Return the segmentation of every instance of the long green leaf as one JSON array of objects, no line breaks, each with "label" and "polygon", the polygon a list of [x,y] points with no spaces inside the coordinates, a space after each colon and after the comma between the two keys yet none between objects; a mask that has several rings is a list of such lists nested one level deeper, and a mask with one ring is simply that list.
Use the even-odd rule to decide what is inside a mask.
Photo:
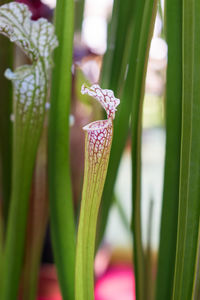
[{"label": "long green leaf", "polygon": [[182,97],[182,24],[182,1],[176,0],[177,1],[167,0],[166,3],[166,35],[168,47],[168,62],[167,73],[166,96],[166,146],[165,167],[162,214],[161,223],[160,241],[157,278],[156,299],[159,300],[161,299],[166,300],[170,299],[172,294],[176,247],[177,229],[178,204],[179,194],[179,182],[180,160],[181,127]]},{"label": "long green leaf", "polygon": [[[127,69],[128,60],[130,47],[130,35],[132,31],[133,22],[133,18],[134,10],[133,12],[134,4],[135,0],[128,0],[125,6],[123,0],[115,1],[114,2],[113,15],[111,23],[111,32],[109,32],[108,46],[108,50],[105,56],[101,79],[103,85],[105,85],[104,76],[108,79],[107,86],[111,89],[117,94],[119,95],[122,90],[123,85],[125,78],[125,73]],[[110,70],[107,68],[110,64]]]},{"label": "long green leaf", "polygon": [[131,43],[130,36],[132,32],[133,20],[133,14],[134,4],[135,0],[129,0],[125,6],[123,0],[121,0],[119,7],[119,13],[117,25],[116,38],[115,44],[112,61],[112,66],[110,74],[110,79],[109,86],[115,93],[120,94],[122,91],[123,84],[125,79],[126,73],[128,66],[128,59],[130,52],[130,45]]},{"label": "long green leaf", "polygon": [[49,126],[48,163],[49,167],[49,185],[50,207],[51,235],[52,234],[53,247],[60,285],[62,291],[63,299],[74,299],[74,276],[75,254],[75,232],[73,208],[70,175],[69,150],[69,120],[71,93],[71,76],[72,56],[73,44],[74,0],[58,0],[55,15],[55,22],[56,32],[59,42],[59,47],[56,49],[54,59],[55,65],[52,78],[51,103]]},{"label": "long green leaf", "polygon": [[194,300],[198,300],[200,297],[200,283],[199,285],[200,281],[200,222],[199,224],[199,228],[198,241],[198,245],[196,258],[195,271],[195,276],[193,284],[193,290],[192,299]]},{"label": "long green leaf", "polygon": [[[128,65],[126,81],[125,80],[124,87],[122,93],[121,100],[121,104],[118,113],[114,122],[114,128],[115,128],[108,169],[101,205],[100,215],[99,222],[100,223],[99,227],[98,244],[101,240],[103,236],[107,222],[109,211],[112,203],[114,186],[120,161],[126,142],[128,134],[129,126],[129,122],[132,105],[133,96],[134,88],[134,84],[136,73],[135,71],[138,59],[138,50],[140,37],[142,40],[141,31],[141,25],[142,23],[144,0],[140,1],[134,1],[134,5],[131,18],[132,18],[133,22],[131,29],[130,38],[131,43],[130,50],[130,54],[127,61],[126,65]],[[112,63],[116,64],[120,63],[118,59]],[[136,10],[138,3],[140,7]]]},{"label": "long green leaf", "polygon": [[83,16],[84,14],[85,0],[77,0],[75,3],[75,31],[76,31],[80,34],[82,28]]},{"label": "long green leaf", "polygon": [[101,85],[103,88],[107,88],[109,85],[110,81],[110,77],[113,60],[113,55],[115,47],[114,47],[116,39],[117,39],[117,26],[119,10],[120,2],[122,0],[114,0],[113,8],[112,12],[112,16],[111,20],[108,25],[108,31],[107,46],[107,50],[105,54],[104,55],[102,68],[101,73]]},{"label": "long green leaf", "polygon": [[200,0],[183,0],[183,38],[182,42],[183,56],[183,88],[182,127],[181,153],[180,182],[180,189],[178,219],[178,232],[176,258],[173,297],[174,300],[185,300],[192,299],[192,293],[195,280],[195,264],[198,247],[198,237],[200,210],[200,191],[199,187],[200,183],[200,141],[199,137],[200,119],[200,87],[199,83],[200,71],[200,38],[199,34],[200,30],[200,21],[199,16],[200,4]]},{"label": "long green leaf", "polygon": [[132,121],[131,131],[132,135],[132,200],[133,204],[132,219],[132,227],[134,238],[134,263],[136,283],[136,296],[138,300],[145,299],[145,271],[144,256],[142,242],[141,217],[141,143],[142,121],[142,116],[144,93],[145,81],[150,44],[153,32],[155,19],[157,11],[157,0],[149,0],[142,3],[140,2],[136,8],[142,13],[141,32],[138,49],[137,60],[140,62],[136,64],[133,100],[132,113],[131,117]]},{"label": "long green leaf", "polygon": [[148,215],[147,228],[147,244],[145,256],[145,300],[149,300],[153,299],[154,285],[154,281],[152,277],[153,262],[152,255],[152,233],[153,213],[153,207],[154,203],[152,198],[150,199]]}]

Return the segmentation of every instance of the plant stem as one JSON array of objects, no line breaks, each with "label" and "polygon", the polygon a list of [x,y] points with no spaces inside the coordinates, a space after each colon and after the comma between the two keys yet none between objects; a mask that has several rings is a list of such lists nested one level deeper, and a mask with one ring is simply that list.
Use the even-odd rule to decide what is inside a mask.
[{"label": "plant stem", "polygon": [[138,53],[138,60],[140,63],[136,65],[135,73],[136,73],[133,98],[132,117],[132,187],[132,199],[133,203],[132,222],[132,226],[134,238],[134,262],[136,282],[136,297],[140,300],[145,300],[145,267],[142,240],[141,217],[141,145],[142,123],[143,102],[144,96],[144,91],[148,58],[151,39],[152,37],[155,19],[157,11],[157,0],[148,0],[150,1],[145,1],[142,16],[141,39],[139,40]]},{"label": "plant stem", "polygon": [[165,113],[166,115],[166,146],[165,163],[164,180],[163,197],[162,212],[160,236],[160,240],[158,262],[158,267],[156,293],[156,300],[164,299],[165,300],[171,299],[173,286],[173,282],[175,263],[175,259],[177,232],[178,206],[179,196],[180,157],[181,135],[182,91],[182,17],[182,1],[166,0],[166,36],[168,47],[168,62],[167,73]]},{"label": "plant stem", "polygon": [[55,52],[54,59],[55,65],[52,77],[51,104],[49,124],[48,162],[49,168],[48,172],[49,178],[50,215],[52,240],[55,258],[62,295],[64,300],[70,299],[74,299],[74,275],[75,253],[75,233],[74,218],[72,198],[70,173],[69,150],[69,120],[71,93],[71,74],[73,46],[74,10],[74,0],[58,0],[55,13],[55,24],[56,32],[59,42],[59,46]]},{"label": "plant stem", "polygon": [[75,31],[79,33],[81,33],[82,28],[83,16],[84,14],[85,0],[78,0],[77,2],[76,0],[75,7]]},{"label": "plant stem", "polygon": [[25,253],[23,273],[22,284],[22,289],[20,295],[20,299],[25,300],[35,300],[37,295],[37,287],[39,270],[40,266],[41,254],[43,246],[43,242],[45,237],[46,228],[49,212],[48,206],[47,191],[47,157],[46,153],[47,139],[47,131],[48,130],[44,129],[40,144],[38,149],[38,153],[37,157],[33,183],[32,188],[32,193],[30,203],[29,211],[27,228]]},{"label": "plant stem", "polygon": [[200,279],[200,221],[199,223],[199,227],[198,238],[198,242],[196,258],[195,269],[195,273],[194,280],[195,278],[193,285],[192,299],[194,300],[198,300],[200,297],[200,283],[199,285]]},{"label": "plant stem", "polygon": [[200,191],[199,187],[200,179],[200,143],[199,134],[200,120],[199,116],[200,112],[200,87],[199,83],[200,71],[200,38],[199,34],[200,30],[200,21],[199,16],[200,4],[200,0],[184,0],[182,13],[183,15],[183,21],[182,48],[183,52],[182,61],[183,65],[182,90],[182,128],[181,149],[180,172],[179,208],[178,211],[178,229],[174,283],[172,300],[185,300],[192,299],[192,293],[196,275],[195,272],[195,266],[198,247],[200,208]]},{"label": "plant stem", "polygon": [[[136,67],[140,65],[143,71],[143,67],[140,62],[144,51],[148,57],[148,50],[146,53],[147,46],[146,35],[151,35],[150,28],[145,22],[147,22],[152,19],[150,13],[146,20],[143,17],[143,13],[145,1],[143,0],[137,0],[131,5],[134,5],[131,17],[132,21],[128,21],[134,25],[127,29],[126,35],[127,37],[126,43],[130,44],[130,49],[127,50],[129,54],[127,58],[123,63],[127,66],[127,74],[122,92],[121,100],[121,104],[118,110],[118,112],[114,121],[114,128],[115,128],[107,176],[104,188],[100,211],[98,240],[97,238],[97,245],[99,245],[103,237],[107,222],[109,211],[112,203],[114,187],[120,162],[127,140],[130,123],[130,119],[132,107],[134,105],[134,101],[138,102],[139,98],[133,98],[133,95],[136,88],[135,81],[137,76],[137,72],[141,72],[141,69]],[[118,65],[120,63],[115,55],[116,59],[113,64]],[[118,27],[120,34],[125,34],[123,30],[120,30],[120,23]],[[139,81],[138,85],[141,87],[142,81]],[[104,79],[102,75],[102,81],[104,84]],[[128,18],[125,14],[123,18]],[[122,49],[122,45],[117,45]],[[140,50],[138,45],[142,45]],[[113,65],[113,71],[116,70]],[[121,81],[119,85],[121,88]]]},{"label": "plant stem", "polygon": [[147,247],[145,253],[145,281],[146,285],[145,292],[145,300],[149,300],[153,299],[152,296],[153,296],[154,284],[152,276],[152,244],[151,246],[152,238],[152,232],[153,214],[153,207],[154,203],[152,197],[150,200],[149,206],[147,228]]},{"label": "plant stem", "polygon": [[114,47],[117,37],[117,26],[119,11],[120,1],[122,0],[114,0],[111,20],[108,25],[108,31],[107,48],[106,52],[104,55],[102,68],[101,73],[101,85],[104,89],[105,88],[109,87],[113,58]]},{"label": "plant stem", "polygon": [[[35,126],[34,127],[29,124],[26,126],[16,117],[14,129],[13,167],[12,188],[11,202],[8,226],[6,238],[5,255],[4,267],[3,271],[4,273],[2,293],[1,299],[4,300],[17,299],[20,278],[23,259],[23,253],[25,238],[27,219],[28,207],[31,184],[32,175],[34,164],[38,141],[40,136],[41,124]],[[9,287],[12,283],[12,288]],[[30,136],[32,137],[30,141]]]}]

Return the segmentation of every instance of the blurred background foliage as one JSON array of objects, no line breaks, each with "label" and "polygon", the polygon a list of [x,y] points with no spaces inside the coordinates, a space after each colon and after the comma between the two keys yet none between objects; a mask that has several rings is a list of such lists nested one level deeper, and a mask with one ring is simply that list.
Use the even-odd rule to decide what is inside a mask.
[{"label": "blurred background foliage", "polygon": [[[24,251],[24,262],[21,268],[19,295],[23,300],[36,299],[36,295],[45,295],[45,275],[52,282],[56,282],[55,269],[51,269],[48,264],[56,263],[58,277],[63,299],[73,300],[75,242],[82,187],[84,164],[84,135],[82,128],[85,124],[104,117],[101,107],[88,96],[82,96],[80,92],[83,82],[90,84],[98,82],[104,88],[112,89],[116,97],[121,99],[114,126],[114,136],[109,165],[99,217],[95,265],[96,287],[96,299],[107,300],[102,296],[101,280],[111,266],[121,264],[131,266],[135,276],[136,293],[133,284],[127,292],[127,299],[147,300],[192,299],[196,300],[200,298],[199,268],[200,164],[199,126],[200,100],[199,69],[200,57],[199,22],[200,0],[194,0],[112,0],[56,0],[18,0],[28,5],[33,14],[33,20],[43,16],[55,23],[56,31],[60,44],[55,52],[50,95],[48,101],[46,118],[35,165],[30,195],[29,208],[26,213],[28,218]],[[0,285],[3,274],[4,247],[10,202],[12,165],[12,89],[10,83],[2,76],[6,68],[27,63],[27,58],[5,38],[0,35],[0,217]],[[59,294],[58,289],[51,287],[51,293]],[[121,299],[115,296],[113,287],[113,300]],[[0,5],[8,2],[1,0]]]}]

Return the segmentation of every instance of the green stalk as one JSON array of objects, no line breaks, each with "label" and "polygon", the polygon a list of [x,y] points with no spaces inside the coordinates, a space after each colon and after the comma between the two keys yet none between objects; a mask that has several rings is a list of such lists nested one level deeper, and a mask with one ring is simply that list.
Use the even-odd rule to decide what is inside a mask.
[{"label": "green stalk", "polygon": [[114,91],[118,95],[120,95],[122,91],[124,80],[125,82],[125,74],[127,70],[128,59],[130,54],[130,48],[131,44],[130,40],[130,36],[132,32],[133,22],[134,10],[135,0],[128,0],[125,6],[123,2],[125,1],[121,0],[119,4],[117,19],[116,38],[114,44],[111,69],[109,74],[110,76],[108,87]]},{"label": "green stalk", "polygon": [[110,25],[108,32],[108,48],[106,53],[104,57],[102,71],[101,76],[101,80],[103,87],[107,86],[111,89],[118,95],[122,92],[123,84],[125,80],[125,73],[127,69],[130,47],[130,35],[132,31],[133,21],[134,9],[133,9],[135,1],[128,0],[125,6],[123,0],[115,0],[114,3],[112,17]]},{"label": "green stalk", "polygon": [[154,286],[154,282],[152,276],[152,271],[153,267],[152,262],[152,247],[151,243],[152,239],[152,233],[153,215],[153,207],[154,203],[152,197],[150,200],[148,213],[147,230],[147,247],[145,253],[145,281],[146,285],[145,292],[145,300],[149,300],[153,299]]},{"label": "green stalk", "polygon": [[57,268],[58,276],[61,288],[63,299],[74,299],[74,275],[75,253],[75,231],[70,174],[69,151],[69,119],[71,95],[71,71],[72,63],[74,16],[74,0],[58,0],[55,15],[55,22],[56,32],[59,42],[59,47],[56,49],[54,59],[55,65],[52,78],[51,100],[51,104],[49,124],[48,163],[49,167],[48,173],[49,179],[50,214],[51,230],[54,254]]},{"label": "green stalk", "polygon": [[26,242],[24,264],[22,282],[22,289],[20,295],[20,299],[25,300],[35,300],[37,295],[37,289],[38,277],[40,266],[41,254],[46,231],[46,227],[48,219],[49,212],[48,208],[47,187],[47,158],[46,151],[47,141],[46,130],[44,129],[40,144],[38,150],[34,175],[34,179],[32,187],[32,193],[30,203],[28,219],[26,238]]},{"label": "green stalk", "polygon": [[[139,40],[138,55],[138,60],[140,63],[136,65],[136,73],[133,98],[132,115],[131,117],[132,121],[132,126],[131,130],[132,136],[132,200],[133,204],[132,219],[132,227],[134,238],[134,263],[136,283],[136,297],[140,300],[145,299],[145,269],[143,248],[142,241],[141,216],[141,144],[142,122],[142,117],[144,93],[145,82],[148,58],[151,39],[152,37],[157,9],[157,0],[148,0],[150,1],[145,1],[142,20],[141,33],[142,38]],[[150,29],[147,32],[146,28]]]},{"label": "green stalk", "polygon": [[81,33],[82,28],[83,16],[84,14],[85,0],[77,0],[75,3],[75,31],[79,33]]},{"label": "green stalk", "polygon": [[111,73],[112,64],[113,60],[114,46],[117,39],[117,26],[119,11],[120,1],[122,0],[114,0],[111,20],[108,25],[108,33],[107,46],[107,50],[105,54],[104,55],[102,68],[101,73],[101,84],[103,88],[105,88],[109,86]]},{"label": "green stalk", "polygon": [[94,122],[84,127],[86,131],[85,152],[85,164],[83,190],[80,214],[77,240],[76,257],[76,268],[75,277],[76,281],[75,292],[75,300],[90,300],[94,299],[94,276],[93,272],[94,266],[94,261],[95,245],[97,221],[100,203],[106,176],[112,140],[113,130],[113,120],[115,112],[115,108],[119,103],[118,99],[114,98],[112,91],[106,90],[102,90],[98,85],[94,85],[90,88],[84,87],[82,89],[82,93],[91,95],[99,101],[106,110],[108,118],[107,120],[99,121]]},{"label": "green stalk", "polygon": [[199,226],[198,241],[198,245],[196,258],[195,269],[195,279],[193,285],[192,299],[194,300],[198,300],[200,297],[200,283],[199,285],[200,279],[200,224],[199,222]]},{"label": "green stalk", "polygon": [[178,212],[178,232],[175,271],[174,279],[173,300],[184,300],[192,299],[193,288],[195,281],[195,265],[198,248],[199,225],[200,211],[200,200],[199,202],[200,192],[199,188],[200,180],[200,143],[199,134],[200,120],[199,116],[200,112],[200,88],[199,84],[200,70],[200,38],[199,34],[200,30],[200,21],[199,16],[200,4],[200,0],[183,0],[183,33],[182,38],[183,60],[183,72],[182,105],[182,131],[181,150],[180,173],[179,209]]},{"label": "green stalk", "polygon": [[117,209],[122,223],[125,230],[131,235],[130,230],[130,226],[129,221],[125,212],[123,205],[117,197],[115,193],[113,196],[113,202]]},{"label": "green stalk", "polygon": [[[4,273],[2,293],[2,300],[17,299],[18,287],[20,279],[23,257],[25,238],[27,218],[28,208],[28,201],[30,193],[32,175],[36,151],[42,125],[32,128],[29,125],[25,127],[18,118],[15,121],[14,130],[13,135],[14,133],[13,166],[13,180],[11,202],[9,218],[6,241],[5,254]],[[30,136],[33,137],[31,141],[29,140]]]},{"label": "green stalk", "polygon": [[166,146],[165,165],[163,201],[161,224],[160,239],[157,280],[156,293],[156,299],[159,300],[161,299],[166,300],[170,299],[172,295],[174,271],[175,265],[175,259],[177,232],[178,205],[179,193],[180,154],[181,134],[181,123],[182,101],[182,49],[181,45],[182,41],[182,2],[180,1],[166,0],[166,36],[168,47],[168,62],[167,73],[166,96]]},{"label": "green stalk", "polygon": [[[112,203],[114,186],[116,181],[117,173],[120,161],[126,142],[128,134],[131,111],[134,101],[139,101],[135,97],[133,101],[133,96],[135,88],[135,81],[137,76],[137,72],[141,71],[137,67],[140,63],[140,58],[146,50],[147,45],[146,42],[146,35],[151,35],[150,31],[150,27],[147,27],[145,22],[149,23],[149,18],[151,21],[151,17],[150,13],[145,21],[143,17],[143,13],[145,2],[144,0],[138,0],[134,2],[134,6],[132,11],[133,15],[132,14],[133,24],[130,30],[131,30],[130,36],[128,35],[126,36],[130,38],[130,43],[131,43],[128,62],[127,76],[124,85],[121,98],[121,104],[118,113],[114,122],[115,131],[114,132],[111,154],[109,162],[108,171],[103,193],[100,211],[98,241],[98,245],[102,239],[106,227],[109,211]],[[116,64],[116,65],[121,62],[117,60],[112,62]],[[138,84],[141,85],[142,81]],[[141,45],[140,50],[139,45]]]}]

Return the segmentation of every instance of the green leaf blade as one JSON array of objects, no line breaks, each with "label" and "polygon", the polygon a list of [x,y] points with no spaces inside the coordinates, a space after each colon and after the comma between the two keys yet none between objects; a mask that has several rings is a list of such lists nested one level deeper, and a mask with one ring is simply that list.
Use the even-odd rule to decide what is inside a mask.
[{"label": "green leaf blade", "polygon": [[[126,62],[124,62],[126,67],[128,64],[127,74],[126,78],[122,92],[121,100],[121,104],[118,113],[114,122],[114,133],[112,145],[111,154],[109,162],[108,171],[103,193],[100,213],[99,224],[99,231],[98,244],[99,244],[103,236],[106,227],[109,211],[112,204],[113,195],[114,187],[121,158],[127,140],[129,128],[131,111],[133,103],[133,98],[135,79],[135,69],[137,65],[137,59],[139,44],[139,40],[141,35],[142,13],[143,9],[144,1],[134,2],[134,8],[130,17],[133,20],[129,23],[133,25],[130,27],[130,40],[131,42],[129,55]],[[121,62],[117,60],[113,60],[113,65]],[[129,37],[128,32],[129,28],[126,28],[126,33],[128,39]],[[119,4],[121,3],[115,3],[119,10]],[[110,78],[114,76],[111,72]],[[120,23],[117,27],[120,28]]]},{"label": "green leaf blade", "polygon": [[74,299],[74,282],[75,260],[75,228],[73,207],[71,187],[69,151],[69,121],[71,94],[71,84],[72,76],[71,72],[73,47],[74,21],[74,0],[58,0],[55,13],[55,28],[59,43],[59,47],[55,50],[54,60],[55,66],[52,75],[51,102],[49,125],[48,152],[48,166],[50,209],[51,232],[55,259],[62,295],[64,299]]},{"label": "green leaf blade", "polygon": [[179,197],[179,184],[180,162],[181,131],[182,95],[182,11],[182,5],[181,1],[176,1],[166,0],[166,36],[168,47],[168,61],[167,74],[166,97],[166,102],[165,106],[166,112],[166,146],[165,167],[162,214],[161,222],[160,241],[158,264],[156,295],[157,300],[161,299],[166,300],[170,299],[172,295],[175,263],[176,242],[177,236],[178,203]]},{"label": "green leaf blade", "polygon": [[200,166],[200,149],[199,132],[200,120],[199,116],[200,110],[200,94],[199,81],[200,71],[198,67],[200,60],[199,35],[200,25],[198,13],[199,5],[199,1],[189,1],[185,0],[183,3],[183,41],[182,45],[183,49],[183,100],[182,123],[181,163],[180,174],[180,191],[178,223],[178,234],[176,258],[176,264],[174,282],[173,299],[182,300],[191,299],[195,278],[195,266],[198,244],[200,208],[200,204],[199,200],[200,194],[199,190],[200,174],[199,170]]},{"label": "green leaf blade", "polygon": [[132,228],[134,240],[134,266],[136,282],[136,298],[141,299],[145,299],[145,264],[143,247],[142,242],[141,215],[141,144],[142,122],[142,115],[145,81],[151,39],[153,34],[153,30],[157,11],[157,1],[149,0],[142,3],[141,2],[137,4],[138,11],[141,16],[141,35],[139,36],[137,58],[140,63],[136,63],[132,110],[131,118],[132,122],[131,130],[132,140],[132,203],[133,207],[132,212]]}]

